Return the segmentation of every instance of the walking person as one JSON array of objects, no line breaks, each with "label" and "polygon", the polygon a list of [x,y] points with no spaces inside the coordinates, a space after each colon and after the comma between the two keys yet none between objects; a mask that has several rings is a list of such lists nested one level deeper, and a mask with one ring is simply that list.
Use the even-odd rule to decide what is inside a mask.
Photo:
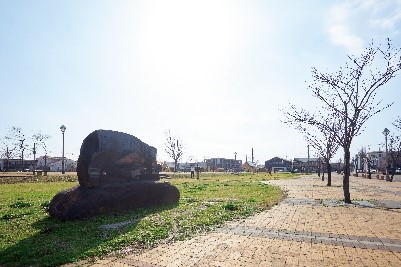
[{"label": "walking person", "polygon": [[194,175],[195,169],[193,165],[191,165],[191,170],[190,168],[191,174],[191,178],[194,178]]},{"label": "walking person", "polygon": [[199,177],[201,168],[197,165],[197,167],[195,169],[197,178],[199,181]]}]

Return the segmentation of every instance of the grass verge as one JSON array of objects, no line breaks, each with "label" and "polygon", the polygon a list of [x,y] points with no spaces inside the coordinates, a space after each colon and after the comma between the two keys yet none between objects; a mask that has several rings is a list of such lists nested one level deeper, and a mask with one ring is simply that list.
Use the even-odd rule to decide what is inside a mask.
[{"label": "grass verge", "polygon": [[277,203],[283,196],[283,192],[278,188],[260,183],[261,180],[292,178],[292,174],[275,174],[271,176],[264,174],[249,174],[210,176],[204,174],[201,180],[191,179],[184,177],[167,180],[179,188],[181,195],[179,205],[137,210],[122,214],[113,214],[96,217],[82,221],[63,222],[49,217],[47,213],[47,208],[52,197],[59,191],[75,186],[78,182],[69,182],[60,177],[61,182],[45,182],[5,184],[0,184],[0,264],[7,266],[53,266],[85,259],[94,259],[111,253],[118,256],[137,250],[151,247],[163,242],[171,242],[188,238],[202,232],[210,230],[226,221],[243,218],[263,210]]}]

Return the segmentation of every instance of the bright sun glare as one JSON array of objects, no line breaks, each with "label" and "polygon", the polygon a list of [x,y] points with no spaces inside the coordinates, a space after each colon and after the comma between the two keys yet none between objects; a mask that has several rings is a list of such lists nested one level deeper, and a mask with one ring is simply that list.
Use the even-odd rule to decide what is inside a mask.
[{"label": "bright sun glare", "polygon": [[145,66],[144,73],[153,75],[153,80],[157,79],[162,82],[181,81],[183,85],[192,82],[206,82],[215,75],[221,73],[230,63],[234,48],[238,43],[236,32],[240,29],[240,17],[230,2],[221,1],[215,2],[210,1],[206,6],[204,2],[182,1],[161,1],[148,3],[147,10],[141,20],[141,30],[139,35],[142,66]]}]

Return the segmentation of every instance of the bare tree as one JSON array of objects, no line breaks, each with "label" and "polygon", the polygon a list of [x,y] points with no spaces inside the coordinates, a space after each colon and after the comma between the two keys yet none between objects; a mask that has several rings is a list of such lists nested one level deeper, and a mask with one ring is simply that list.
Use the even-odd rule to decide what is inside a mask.
[{"label": "bare tree", "polygon": [[12,134],[10,130],[6,135],[1,138],[2,147],[0,152],[0,156],[1,158],[5,158],[7,161],[7,165],[6,170],[9,171],[9,167],[10,159],[15,156],[14,155],[16,151],[16,147],[15,146],[12,142]]},{"label": "bare tree", "polygon": [[[312,68],[313,83],[309,87],[315,97],[319,100],[327,117],[331,116],[337,119],[340,131],[333,132],[336,143],[342,147],[344,152],[344,175],[343,180],[344,202],[351,203],[349,187],[350,167],[350,149],[353,139],[363,131],[363,126],[366,122],[370,118],[393,104],[382,105],[380,100],[376,100],[377,92],[401,70],[401,62],[400,49],[392,46],[391,41],[387,38],[387,43],[384,49],[375,46],[372,42],[360,56],[348,56],[350,63],[346,63],[345,67],[341,67],[337,72],[331,73],[319,72],[316,68]],[[293,114],[297,121],[316,126],[319,130],[332,131],[319,117],[315,118],[306,111],[302,109]],[[384,68],[379,70],[380,63],[384,63]]]},{"label": "bare tree", "polygon": [[[38,147],[43,149],[45,154],[44,158],[45,162],[45,166],[43,167],[47,167],[47,157],[48,151],[47,144],[47,140],[51,138],[51,136],[49,135],[44,134],[40,132],[36,132],[32,137],[34,143],[38,145]],[[36,146],[34,144],[34,149],[33,153],[36,154],[37,152]]]},{"label": "bare tree", "polygon": [[13,126],[11,129],[12,135],[13,135],[13,139],[15,143],[16,149],[16,151],[18,151],[20,159],[21,159],[21,168],[22,172],[24,168],[24,158],[25,152],[29,146],[26,142],[28,140],[27,139],[21,128]]},{"label": "bare tree", "polygon": [[165,152],[173,159],[174,163],[174,172],[176,172],[178,168],[178,163],[181,158],[182,158],[183,154],[183,143],[181,139],[176,137],[173,137],[170,130],[166,130],[165,133],[166,137],[165,148]]},{"label": "bare tree", "polygon": [[[335,139],[333,132],[338,131],[339,125],[335,123],[338,121],[333,117],[321,117],[320,121],[326,125],[326,128],[321,129],[318,127],[312,127],[315,125],[309,125],[300,120],[297,114],[297,110],[295,106],[291,106],[291,111],[283,111],[286,120],[282,121],[283,122],[292,126],[293,126],[303,134],[306,142],[316,150],[319,158],[323,160],[325,168],[328,174],[328,181],[327,186],[331,186],[331,167],[330,160],[338,150],[339,146]],[[312,118],[316,118],[316,116],[321,116],[320,112]],[[324,171],[323,169],[322,181],[324,181]]]},{"label": "bare tree", "polygon": [[400,131],[401,134],[401,117],[399,117],[392,123],[394,127],[396,127],[397,130]]},{"label": "bare tree", "polygon": [[[331,166],[330,161],[339,148],[338,144],[335,141],[334,136],[332,131],[322,131],[319,133],[312,134],[309,132],[305,132],[305,138],[310,145],[316,150],[320,158],[324,161],[324,165],[328,175],[327,182],[327,186],[331,186]],[[331,127],[335,128],[334,123]],[[324,173],[322,179],[324,181]]]}]

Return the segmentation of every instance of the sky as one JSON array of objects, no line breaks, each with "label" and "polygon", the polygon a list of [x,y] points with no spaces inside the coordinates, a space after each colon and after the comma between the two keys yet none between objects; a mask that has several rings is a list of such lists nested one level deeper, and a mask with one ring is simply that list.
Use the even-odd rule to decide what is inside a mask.
[{"label": "sky", "polygon": [[[93,131],[99,129],[121,131],[135,136],[158,150],[158,160],[172,161],[164,151],[166,129],[184,142],[185,148],[182,162],[220,157],[227,158],[250,159],[253,147],[255,161],[261,164],[276,156],[283,158],[307,157],[307,144],[298,132],[282,123],[284,110],[291,104],[307,106],[317,104],[308,86],[312,82],[311,67],[334,73],[349,60],[347,55],[357,55],[373,40],[375,44],[385,43],[388,36],[396,46],[401,46],[401,1],[366,0],[362,1],[291,1],[204,0],[200,1],[177,0],[109,1],[94,0],[76,1],[14,1],[0,0],[0,114],[0,140],[12,126],[20,127],[28,137],[37,132],[51,135],[48,145],[51,156],[62,156],[62,137],[60,126],[65,124],[65,156],[77,160],[83,139]],[[393,133],[391,122],[401,115],[400,75],[385,85],[376,98],[394,105],[367,121],[363,134],[355,138],[351,150],[351,156],[363,147],[373,150],[383,149],[384,138],[382,131],[386,127]],[[341,150],[334,159],[341,158]]]}]

